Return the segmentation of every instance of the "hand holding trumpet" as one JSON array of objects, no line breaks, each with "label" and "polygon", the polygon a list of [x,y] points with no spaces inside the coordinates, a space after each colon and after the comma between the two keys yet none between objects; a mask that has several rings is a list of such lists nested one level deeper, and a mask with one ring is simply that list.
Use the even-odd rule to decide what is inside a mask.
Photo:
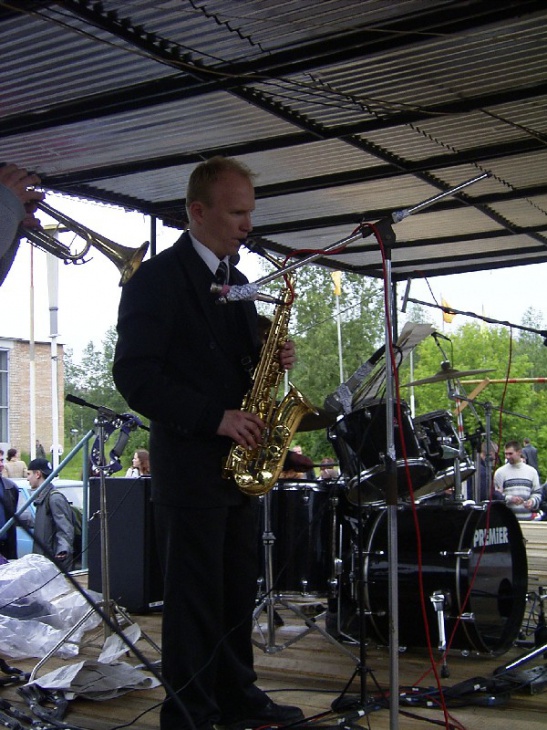
[{"label": "hand holding trumpet", "polygon": [[21,202],[25,209],[25,216],[21,222],[24,227],[29,228],[39,228],[41,224],[34,214],[37,208],[38,203],[44,199],[44,193],[35,189],[35,186],[40,184],[41,181],[38,175],[30,173],[14,164],[10,163],[0,167],[0,183],[10,190]]}]

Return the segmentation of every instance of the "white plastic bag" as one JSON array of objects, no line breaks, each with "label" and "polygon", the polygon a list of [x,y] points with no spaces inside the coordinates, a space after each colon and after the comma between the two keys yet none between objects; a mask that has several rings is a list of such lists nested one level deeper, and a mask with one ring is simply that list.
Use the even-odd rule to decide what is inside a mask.
[{"label": "white plastic bag", "polygon": [[[89,610],[90,614],[86,620],[56,652],[59,656],[70,657],[78,654],[80,642],[84,632],[99,625],[100,618],[83,596],[78,592],[53,563],[43,556],[36,554],[29,554],[21,558],[0,566],[0,653],[16,658],[42,657],[49,653],[84,616]],[[91,591],[85,592],[95,602],[101,599],[101,595]]]}]

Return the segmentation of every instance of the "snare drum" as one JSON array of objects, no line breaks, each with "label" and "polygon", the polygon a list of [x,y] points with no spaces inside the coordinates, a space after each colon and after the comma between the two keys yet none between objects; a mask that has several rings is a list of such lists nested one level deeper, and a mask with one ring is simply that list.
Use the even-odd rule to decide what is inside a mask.
[{"label": "snare drum", "polygon": [[[387,476],[385,462],[387,447],[386,406],[384,402],[375,402],[360,410],[349,413],[338,420],[329,430],[329,437],[337,454],[343,472],[348,478],[348,500],[358,506],[381,506],[386,500]],[[434,473],[433,465],[424,457],[423,450],[417,438],[408,407],[404,402],[401,406],[402,423],[398,424],[396,403],[394,406],[393,428],[394,436],[395,460],[398,496],[405,496],[409,494],[407,467],[410,475],[412,488],[417,497],[422,493],[422,487],[432,480]],[[406,449],[403,453],[403,442]]]}]

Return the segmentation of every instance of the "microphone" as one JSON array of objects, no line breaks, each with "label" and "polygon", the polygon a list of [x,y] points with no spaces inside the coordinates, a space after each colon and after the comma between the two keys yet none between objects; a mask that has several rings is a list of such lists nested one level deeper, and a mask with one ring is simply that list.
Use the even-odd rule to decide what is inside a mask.
[{"label": "microphone", "polygon": [[110,419],[116,419],[135,428],[138,427],[147,431],[151,430],[147,426],[143,425],[137,417],[128,413],[120,414],[104,406],[97,406],[69,393],[65,395],[65,400],[80,406],[84,406],[95,410]]},{"label": "microphone", "polygon": [[252,238],[248,238],[241,242],[251,252],[256,253],[268,259],[268,255],[263,247],[257,240]]},{"label": "microphone", "polygon": [[407,281],[402,303],[401,310],[402,313],[406,313],[407,303],[408,305],[408,300],[410,292],[411,282],[412,280],[409,278]]},{"label": "microphone", "polygon": [[66,401],[82,406],[88,406],[89,404],[84,400],[80,398],[69,393],[70,394],[66,394],[65,399]]}]

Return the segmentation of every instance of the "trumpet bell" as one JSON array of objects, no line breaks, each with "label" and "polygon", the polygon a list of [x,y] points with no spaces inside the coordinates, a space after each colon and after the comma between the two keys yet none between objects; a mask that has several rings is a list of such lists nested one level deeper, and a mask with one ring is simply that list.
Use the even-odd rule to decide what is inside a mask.
[{"label": "trumpet bell", "polygon": [[137,249],[135,249],[118,244],[112,241],[108,241],[108,245],[102,240],[92,243],[93,246],[99,250],[111,261],[116,265],[121,275],[119,286],[125,285],[136,271],[142,262],[149,248],[149,242],[145,242]]},{"label": "trumpet bell", "polygon": [[145,242],[137,249],[121,245],[79,223],[63,213],[42,202],[38,204],[38,208],[44,211],[61,226],[59,230],[71,232],[82,239],[85,243],[81,251],[73,253],[69,247],[43,229],[24,229],[25,236],[32,244],[61,259],[66,263],[85,263],[85,256],[92,247],[98,250],[116,265],[122,276],[118,285],[122,286],[128,282],[142,262],[149,248],[149,242]]}]

